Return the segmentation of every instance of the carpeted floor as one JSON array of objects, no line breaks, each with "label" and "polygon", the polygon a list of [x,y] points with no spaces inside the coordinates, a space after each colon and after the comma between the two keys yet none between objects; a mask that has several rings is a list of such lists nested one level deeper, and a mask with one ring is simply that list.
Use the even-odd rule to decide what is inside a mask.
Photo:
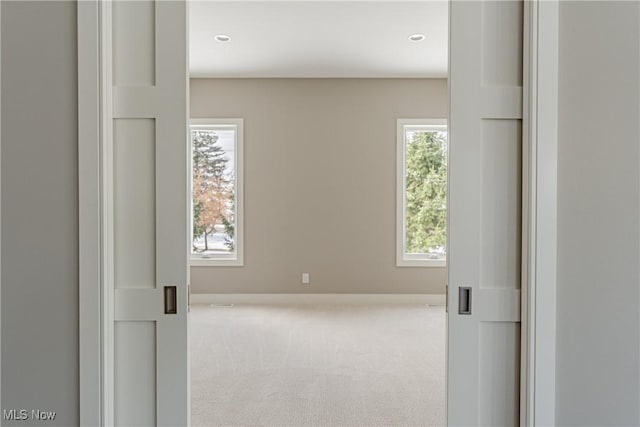
[{"label": "carpeted floor", "polygon": [[191,307],[191,326],[192,426],[262,426],[277,427],[330,426],[334,427],[425,426],[443,425],[445,414],[445,313],[443,307],[409,306],[257,306],[212,307],[204,305]]}]

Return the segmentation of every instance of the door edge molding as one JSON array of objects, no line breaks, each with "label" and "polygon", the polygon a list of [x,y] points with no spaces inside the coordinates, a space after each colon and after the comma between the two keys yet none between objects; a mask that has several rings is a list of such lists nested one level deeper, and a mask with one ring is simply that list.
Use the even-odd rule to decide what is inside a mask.
[{"label": "door edge molding", "polygon": [[111,105],[111,66],[110,1],[88,0],[77,2],[78,93],[78,138],[79,266],[79,407],[80,425],[104,426],[113,425],[113,328],[109,320],[113,318],[113,302],[105,267],[111,261],[106,259],[109,252],[105,245],[112,243],[104,236],[104,227],[110,223],[106,208],[108,192],[104,185],[110,181],[104,174],[107,157],[105,150],[111,137],[110,127],[104,123],[110,123]]},{"label": "door edge molding", "polygon": [[522,265],[521,376],[521,426],[546,425],[555,426],[556,338],[557,205],[558,98],[559,0],[525,0],[523,67],[524,78],[523,115],[523,148]]}]

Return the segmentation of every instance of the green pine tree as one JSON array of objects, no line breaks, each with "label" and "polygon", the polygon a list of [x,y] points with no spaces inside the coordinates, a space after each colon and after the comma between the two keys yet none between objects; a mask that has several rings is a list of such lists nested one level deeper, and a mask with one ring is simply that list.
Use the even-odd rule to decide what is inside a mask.
[{"label": "green pine tree", "polygon": [[416,131],[407,143],[406,152],[406,247],[407,253],[424,253],[443,252],[446,246],[447,162],[447,149],[446,134],[442,132],[432,132]]}]

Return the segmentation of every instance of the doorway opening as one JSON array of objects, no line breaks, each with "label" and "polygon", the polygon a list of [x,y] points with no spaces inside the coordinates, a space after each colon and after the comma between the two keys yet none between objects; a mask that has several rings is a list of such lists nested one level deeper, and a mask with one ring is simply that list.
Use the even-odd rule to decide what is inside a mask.
[{"label": "doorway opening", "polygon": [[191,282],[191,412],[193,425],[312,425],[329,426],[444,425],[446,417],[446,332],[447,120],[448,2],[284,2],[196,2],[190,5],[190,115],[192,207]]},{"label": "doorway opening", "polygon": [[[189,425],[188,327],[187,302],[189,235],[187,180],[187,38],[188,18],[184,2],[81,2],[78,6],[80,134],[80,269],[81,419],[83,425]],[[553,143],[555,124],[547,115],[537,116],[537,104],[557,108],[553,87],[558,78],[537,62],[557,64],[557,4],[550,2],[450,2],[450,45],[448,149],[449,168],[448,217],[450,226],[447,249],[449,281],[453,286],[448,289],[447,423],[454,425],[513,425],[518,417],[518,365],[522,370],[521,419],[533,421],[534,379],[542,388],[535,388],[535,396],[546,398],[540,415],[552,420],[553,373],[544,357],[552,345],[553,328],[535,324],[535,313],[554,313],[540,308],[554,306],[537,292],[552,293],[554,285],[537,288],[536,277],[555,272],[555,258],[540,255],[541,248],[553,248],[553,188],[538,188],[540,177],[534,172],[543,170],[555,177],[553,145],[539,158],[537,132],[545,132]],[[513,251],[517,230],[518,185],[506,177],[522,164],[522,260],[523,310],[520,314],[520,282]],[[236,288],[209,302],[200,292],[192,302],[219,303]],[[313,286],[319,276],[305,270],[300,278]],[[285,212],[300,212],[312,205],[292,203]],[[316,132],[328,141],[332,132],[331,123]],[[289,296],[278,293],[259,296],[281,302]],[[220,43],[233,41],[229,34],[216,34]],[[353,233],[364,224],[356,221],[345,232]],[[328,294],[303,294],[327,302]],[[269,118],[277,118],[278,108],[266,109]],[[518,361],[520,330],[522,338],[522,363]],[[294,104],[308,112],[308,104],[300,101]],[[375,298],[375,294],[358,294],[357,298]],[[297,180],[308,171],[299,166]],[[248,264],[253,255],[247,252],[243,262]],[[243,293],[245,303],[256,295]],[[384,297],[402,300],[406,294]],[[550,38],[536,37],[542,29]],[[344,302],[353,294],[340,294]],[[522,162],[510,161],[522,154]],[[238,112],[224,119],[240,117]]]}]

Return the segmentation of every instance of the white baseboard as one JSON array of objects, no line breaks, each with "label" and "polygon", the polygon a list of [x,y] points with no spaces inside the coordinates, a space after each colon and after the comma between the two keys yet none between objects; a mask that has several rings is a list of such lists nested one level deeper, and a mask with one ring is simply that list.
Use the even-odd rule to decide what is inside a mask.
[{"label": "white baseboard", "polygon": [[275,305],[298,304],[371,305],[390,304],[405,305],[410,304],[445,305],[445,294],[439,294],[296,294],[266,293],[264,294],[191,294],[191,300],[192,304],[260,304]]}]

